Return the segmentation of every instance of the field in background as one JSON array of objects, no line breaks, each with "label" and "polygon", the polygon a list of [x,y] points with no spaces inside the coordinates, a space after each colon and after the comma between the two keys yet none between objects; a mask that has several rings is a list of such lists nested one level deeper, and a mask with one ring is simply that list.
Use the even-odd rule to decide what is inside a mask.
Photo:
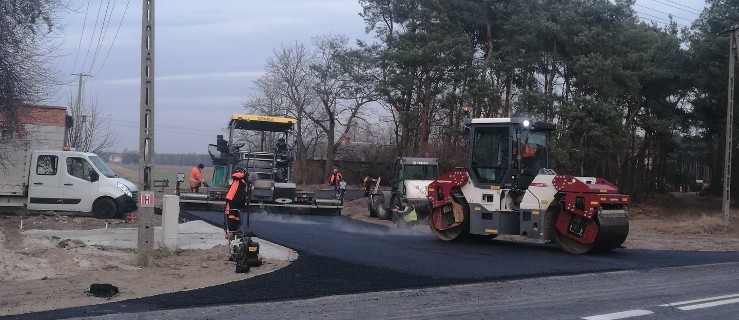
[{"label": "field in background", "polygon": [[[155,164],[153,180],[169,180],[169,187],[165,189],[165,193],[174,193],[174,189],[176,184],[177,173],[185,173],[185,181],[180,188],[189,189],[189,179],[190,171],[193,166],[158,165]],[[129,180],[140,186],[139,176],[138,172],[139,168],[138,165],[111,163],[107,163],[111,168],[115,172],[120,176]],[[206,166],[202,171],[204,180],[205,179],[209,184],[212,179],[214,168]],[[161,190],[160,188],[156,188],[154,189]]]}]

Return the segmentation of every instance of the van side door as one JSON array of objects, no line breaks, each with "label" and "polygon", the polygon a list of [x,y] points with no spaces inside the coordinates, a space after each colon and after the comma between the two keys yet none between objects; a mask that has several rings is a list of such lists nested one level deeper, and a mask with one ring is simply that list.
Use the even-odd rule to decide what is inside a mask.
[{"label": "van side door", "polygon": [[99,177],[99,175],[92,165],[85,157],[77,156],[67,156],[64,160],[65,170],[61,173],[63,185],[61,192],[62,196],[62,203],[59,210],[68,211],[77,211],[88,212],[92,210],[92,204],[99,192],[99,179],[93,179],[93,175]]},{"label": "van side door", "polygon": [[31,210],[59,210],[60,196],[61,174],[59,166],[59,156],[52,154],[38,154],[34,153],[29,170],[28,207]]}]

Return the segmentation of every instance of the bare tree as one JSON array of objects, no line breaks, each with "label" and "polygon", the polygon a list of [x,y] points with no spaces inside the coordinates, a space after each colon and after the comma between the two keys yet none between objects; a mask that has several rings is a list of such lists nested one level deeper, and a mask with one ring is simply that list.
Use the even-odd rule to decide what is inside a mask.
[{"label": "bare tree", "polygon": [[257,93],[257,95],[251,96],[245,100],[242,104],[247,111],[251,113],[257,113],[267,115],[277,115],[286,116],[290,114],[289,106],[284,94],[281,91],[282,85],[275,76],[274,74],[265,74],[253,82],[254,86],[253,88]]},{"label": "bare tree", "polygon": [[296,43],[291,46],[284,46],[274,51],[275,56],[267,60],[267,73],[282,96],[286,100],[285,115],[297,118],[296,131],[296,136],[298,171],[297,182],[302,183],[306,180],[305,173],[308,167],[308,144],[310,140],[307,125],[303,120],[305,116],[306,109],[313,99],[311,88],[313,80],[308,70],[310,55],[308,50],[302,43]]},{"label": "bare tree", "polygon": [[305,116],[318,126],[325,134],[326,139],[325,150],[324,182],[332,168],[337,150],[346,137],[353,124],[362,117],[361,111],[363,106],[375,100],[374,91],[369,83],[372,67],[367,55],[363,51],[348,49],[348,37],[340,35],[329,35],[321,37],[314,38],[315,54],[310,69],[315,81],[313,88],[318,99],[319,103],[306,112]]},{"label": "bare tree", "polygon": [[89,103],[85,103],[85,99],[81,99],[78,104],[69,102],[69,113],[72,119],[72,125],[69,130],[67,137],[66,145],[80,151],[96,153],[104,153],[108,152],[117,144],[118,140],[117,134],[109,130],[109,115],[103,114],[95,102]]},{"label": "bare tree", "polygon": [[[0,68],[0,128],[14,132],[16,136],[22,137],[26,134],[19,118],[26,103],[40,102],[48,91],[55,87],[56,78],[48,60],[52,55],[55,48],[52,35],[54,30],[57,26],[54,14],[64,5],[64,0],[2,0],[0,4]],[[3,151],[0,155],[0,164],[4,164],[8,160]]]}]

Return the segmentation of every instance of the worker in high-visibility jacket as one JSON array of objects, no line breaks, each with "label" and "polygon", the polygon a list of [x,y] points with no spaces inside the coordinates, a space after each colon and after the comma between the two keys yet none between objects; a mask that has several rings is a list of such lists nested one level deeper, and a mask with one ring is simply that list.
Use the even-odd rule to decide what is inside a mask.
[{"label": "worker in high-visibility jacket", "polygon": [[226,195],[225,221],[226,237],[229,238],[233,237],[234,233],[240,231],[241,224],[240,217],[241,210],[245,210],[248,199],[248,189],[249,183],[246,174],[243,169],[236,167],[231,177],[232,182]]},{"label": "worker in high-visibility jacket", "polygon": [[365,197],[369,197],[371,189],[372,183],[375,183],[379,180],[370,176],[366,176],[363,181],[364,187],[364,195]]},{"label": "worker in high-visibility jacket", "polygon": [[392,220],[395,221],[397,226],[401,228],[408,227],[418,222],[418,215],[416,211],[414,206],[410,204],[406,198],[401,198],[399,205],[393,206],[392,210],[393,214]]},{"label": "worker in high-visibility jacket", "polygon": [[341,190],[340,187],[340,182],[344,180],[342,175],[337,168],[334,168],[332,173],[330,176],[330,186],[333,186],[334,193],[337,195],[337,198],[340,197]]},{"label": "worker in high-visibility jacket", "polygon": [[202,176],[202,170],[205,166],[201,163],[191,169],[190,176],[190,182],[191,192],[196,193],[198,192],[200,187],[205,183]]},{"label": "worker in high-visibility jacket", "polygon": [[343,181],[343,176],[339,171],[337,168],[334,168],[332,173],[330,176],[330,186],[338,186],[339,183],[342,179]]}]

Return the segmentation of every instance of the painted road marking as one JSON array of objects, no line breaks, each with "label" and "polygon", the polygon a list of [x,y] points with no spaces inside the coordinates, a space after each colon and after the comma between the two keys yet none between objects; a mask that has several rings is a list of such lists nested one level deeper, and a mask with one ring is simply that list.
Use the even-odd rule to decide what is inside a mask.
[{"label": "painted road marking", "polygon": [[730,298],[739,297],[739,294],[733,294],[731,295],[725,295],[713,297],[699,299],[684,301],[666,304],[659,305],[659,306],[664,307],[673,307],[683,305],[691,304],[708,301],[724,299]]},{"label": "painted road marking", "polygon": [[653,314],[653,312],[648,310],[631,310],[627,311],[606,314],[584,317],[581,319],[588,320],[608,320],[623,319],[633,317],[648,315]]},{"label": "painted road marking", "polygon": [[723,300],[693,305],[684,306],[682,307],[678,307],[678,309],[687,311],[688,310],[692,310],[704,308],[712,307],[729,304],[738,303],[739,303],[739,298],[734,298],[736,299]]}]

